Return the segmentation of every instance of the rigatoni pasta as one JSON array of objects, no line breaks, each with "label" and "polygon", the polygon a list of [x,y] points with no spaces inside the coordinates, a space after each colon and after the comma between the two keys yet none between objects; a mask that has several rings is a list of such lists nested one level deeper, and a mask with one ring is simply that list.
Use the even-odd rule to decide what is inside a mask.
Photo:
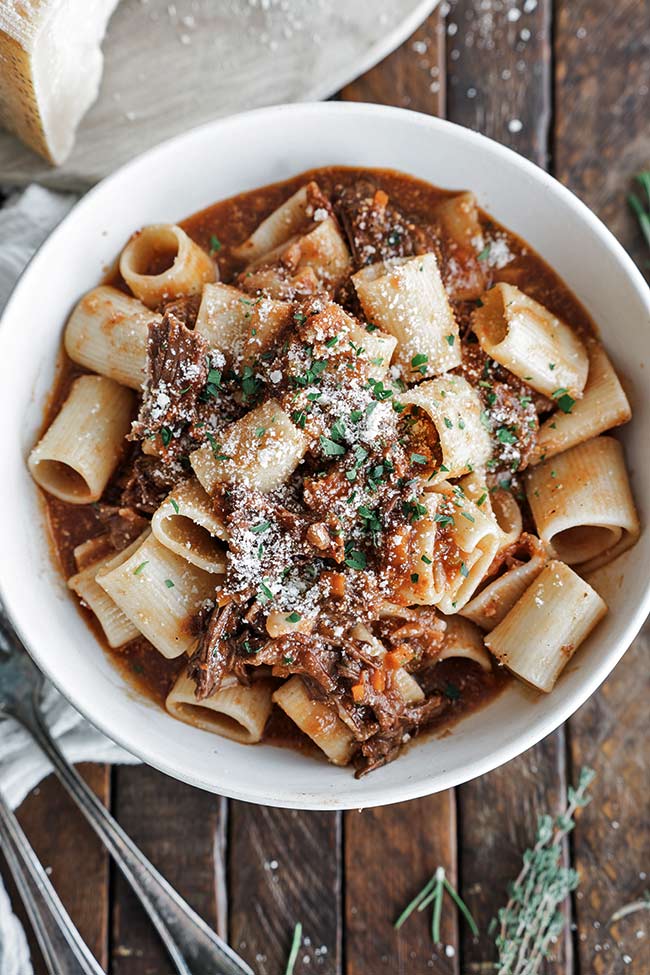
[{"label": "rigatoni pasta", "polygon": [[307,449],[307,439],[275,401],[269,400],[224,431],[224,435],[220,444],[209,443],[191,455],[190,460],[200,483],[208,493],[212,493],[218,484],[245,484],[267,492],[283,484],[299,464]]},{"label": "rigatoni pasta", "polygon": [[43,437],[30,453],[28,463],[31,474],[39,485],[51,495],[73,504],[85,504],[96,501],[100,498],[123,453],[125,437],[129,430],[135,406],[135,399],[130,391],[109,379],[98,376],[80,376],[74,383],[56,418]]},{"label": "rigatoni pasta", "polygon": [[533,389],[550,397],[565,393],[576,399],[582,395],[588,375],[588,356],[584,344],[574,331],[542,305],[511,284],[500,283],[483,295],[480,307],[475,310],[472,317],[472,326],[484,351],[492,358],[530,385]]},{"label": "rigatoni pasta", "polygon": [[481,402],[474,388],[461,376],[445,376],[424,382],[410,389],[399,398],[412,420],[411,437],[417,434],[422,412],[431,419],[435,429],[427,437],[428,445],[432,450],[432,467],[429,483],[459,477],[477,468],[484,466],[491,456],[492,446],[489,434],[481,418]]},{"label": "rigatoni pasta", "polygon": [[135,296],[147,306],[156,309],[161,303],[180,297],[200,293],[204,283],[213,282],[217,276],[216,266],[208,254],[204,251],[179,227],[173,224],[155,224],[144,228],[132,238],[122,252],[119,264],[120,273]]},{"label": "rigatoni pasta", "polygon": [[193,565],[177,555],[150,535],[123,561],[98,571],[95,578],[98,584],[160,654],[170,659],[180,656],[197,646],[197,636],[192,627],[193,617],[203,608],[213,606],[216,586],[215,577]]},{"label": "rigatoni pasta", "polygon": [[68,320],[64,335],[65,350],[72,360],[87,369],[105,376],[133,389],[141,390],[146,376],[148,325],[153,322],[160,322],[160,314],[151,311],[139,301],[108,285],[102,285],[89,292],[79,301]]},{"label": "rigatoni pasta", "polygon": [[551,560],[495,629],[485,637],[485,644],[501,663],[517,676],[542,692],[551,691],[560,674],[579,646],[607,611],[606,603],[580,576],[562,562]]},{"label": "rigatoni pasta", "polygon": [[50,527],[63,565],[77,562],[67,585],[95,617],[109,647],[171,716],[191,726],[185,737],[212,732],[246,744],[277,739],[315,744],[327,759],[365,774],[392,760],[423,728],[439,728],[493,699],[512,675],[543,692],[550,691],[567,662],[605,612],[596,570],[634,543],[640,531],[621,446],[604,432],[629,419],[629,404],[611,362],[591,333],[586,312],[534,252],[484,215],[471,192],[447,193],[397,174],[332,168],[226,201],[182,223],[146,227],[125,245],[117,272],[79,301],[66,327],[63,377],[55,395],[61,409],[27,460],[33,476],[49,496]]},{"label": "rigatoni pasta", "polygon": [[247,686],[242,685],[234,676],[226,678],[217,692],[201,701],[196,701],[194,681],[183,672],[178,678],[166,698],[165,707],[173,717],[206,731],[215,732],[229,739],[247,744],[252,744],[260,741],[272,709],[273,682],[261,678]]},{"label": "rigatoni pasta", "polygon": [[599,342],[592,340],[588,345],[589,371],[582,398],[574,403],[568,401],[566,411],[559,409],[540,426],[534,462],[552,458],[557,454],[629,421],[631,414],[629,402],[618,377],[605,351]]},{"label": "rigatoni pasta", "polygon": [[527,496],[539,534],[559,559],[588,571],[605,562],[610,561],[634,544],[639,535],[640,527],[626,471],[622,447],[618,441],[610,437],[598,437],[572,448],[533,468],[527,480]]},{"label": "rigatoni pasta", "polygon": [[398,342],[394,360],[405,379],[411,380],[448,371],[460,363],[461,357],[457,323],[443,284],[435,255],[429,253],[408,259],[374,264],[357,272],[352,279],[364,312],[368,320],[395,337]]},{"label": "rigatoni pasta", "polygon": [[100,559],[80,568],[78,572],[68,580],[68,586],[77,594],[83,605],[93,612],[104,632],[108,645],[113,648],[118,648],[136,638],[139,634],[138,628],[122,611],[104,589],[97,583],[96,578],[99,571],[108,572],[126,562],[139,547],[148,535],[148,530],[122,551]]},{"label": "rigatoni pasta", "polygon": [[195,479],[188,479],[177,486],[153,514],[151,526],[154,537],[162,544],[191,563],[208,572],[223,573],[226,568],[226,549],[223,543],[227,542],[228,536],[223,520],[217,514],[209,496]]}]

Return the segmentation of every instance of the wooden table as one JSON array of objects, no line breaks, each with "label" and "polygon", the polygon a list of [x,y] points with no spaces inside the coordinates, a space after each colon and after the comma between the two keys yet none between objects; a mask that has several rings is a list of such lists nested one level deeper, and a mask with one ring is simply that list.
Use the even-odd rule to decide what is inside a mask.
[{"label": "wooden table", "polygon": [[[568,908],[571,922],[547,971],[559,975],[647,975],[650,971],[650,914],[636,914],[609,930],[606,921],[617,908],[643,894],[650,865],[650,741],[647,730],[650,694],[646,629],[601,690],[561,729],[511,764],[453,791],[389,808],[337,814],[283,811],[232,802],[195,791],[148,768],[85,767],[84,774],[141,848],[188,900],[262,975],[283,974],[294,923],[301,920],[308,939],[296,965],[296,975],[378,975],[385,973],[476,975],[492,971],[493,948],[486,932],[475,943],[451,910],[445,910],[442,933],[448,952],[435,955],[424,915],[413,917],[397,935],[391,926],[395,916],[440,863],[456,881],[483,931],[504,901],[507,882],[515,877],[523,850],[532,840],[537,812],[562,808],[568,785],[584,762],[597,769],[593,803],[583,813],[566,852],[582,875],[581,888]],[[459,0],[433,15],[401,49],[339,94],[341,99],[383,102],[443,116],[490,135],[551,170],[605,220],[647,272],[649,258],[624,201],[633,173],[650,165],[650,0]],[[103,966],[114,975],[158,975],[172,970],[141,909],[57,784],[49,779],[22,806],[20,817],[78,926]]]}]

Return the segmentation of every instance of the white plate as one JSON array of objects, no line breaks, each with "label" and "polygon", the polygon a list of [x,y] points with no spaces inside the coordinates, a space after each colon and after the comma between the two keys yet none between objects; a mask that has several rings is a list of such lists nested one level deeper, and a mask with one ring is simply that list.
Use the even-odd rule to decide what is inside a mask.
[{"label": "white plate", "polygon": [[75,149],[63,166],[55,170],[9,134],[0,130],[0,184],[23,184],[33,181],[59,188],[86,188],[151,146],[209,120],[265,105],[326,99],[389,54],[406,39],[438,4],[436,0],[211,0],[122,0],[110,21],[104,45],[105,68],[99,97],[80,125]]},{"label": "white plate", "polygon": [[153,149],[99,185],[82,200],[41,248],[20,281],[2,319],[0,369],[0,442],[3,454],[0,500],[3,539],[0,590],[16,626],[41,667],[78,709],[112,738],[154,766],[189,783],[236,798],[273,805],[329,809],[389,803],[439,791],[483,773],[523,752],[565,720],[601,683],[631,643],[649,609],[650,532],[618,562],[604,591],[611,612],[579,651],[551,695],[538,697],[515,683],[490,706],[459,724],[448,737],[418,741],[393,763],[356,782],[351,772],[285,749],[265,745],[246,747],[184,725],[133,693],[95,642],[52,562],[36,492],[24,464],[41,420],[64,320],[79,296],[96,283],[134,228],[146,223],[178,219],[220,198],[324,164],[393,167],[447,187],[474,188],[482,205],[536,248],[561,274],[594,316],[615,362],[630,384],[636,419],[622,433],[643,523],[650,494],[650,459],[648,362],[650,358],[650,294],[638,270],[611,234],[583,204],[544,172],[506,148],[451,123],[402,110],[354,104],[328,103],[268,108],[204,126]]}]

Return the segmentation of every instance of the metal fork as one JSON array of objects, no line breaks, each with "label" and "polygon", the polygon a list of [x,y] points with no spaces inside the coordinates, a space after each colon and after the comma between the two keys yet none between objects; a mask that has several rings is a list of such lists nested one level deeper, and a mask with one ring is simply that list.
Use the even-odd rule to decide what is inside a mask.
[{"label": "metal fork", "polygon": [[[147,912],[180,975],[254,975],[251,969],[188,905],[144,856],[62,754],[49,732],[40,708],[44,679],[8,621],[0,605],[0,717],[13,717],[27,730],[51,762],[58,777],[115,861]],[[79,966],[75,971],[95,974],[101,970],[95,961],[95,968]],[[10,859],[16,860],[16,842],[8,843]],[[32,884],[47,879],[41,869],[42,877],[32,873]],[[0,817],[5,826],[0,835],[7,836],[6,815]],[[72,924],[63,910],[64,919],[59,912],[58,920]],[[77,940],[84,947],[77,932],[72,928]],[[9,812],[15,830],[15,817]],[[41,911],[45,902],[41,899]]]}]

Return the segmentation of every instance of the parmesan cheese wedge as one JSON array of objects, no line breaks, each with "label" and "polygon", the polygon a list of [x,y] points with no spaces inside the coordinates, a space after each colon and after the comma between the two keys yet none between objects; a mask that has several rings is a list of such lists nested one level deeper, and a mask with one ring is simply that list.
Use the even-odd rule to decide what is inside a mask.
[{"label": "parmesan cheese wedge", "polygon": [[0,123],[55,166],[64,162],[73,147],[76,129],[82,117],[96,98],[102,74],[103,58],[100,46],[110,17],[119,0],[4,0],[0,4]]}]

